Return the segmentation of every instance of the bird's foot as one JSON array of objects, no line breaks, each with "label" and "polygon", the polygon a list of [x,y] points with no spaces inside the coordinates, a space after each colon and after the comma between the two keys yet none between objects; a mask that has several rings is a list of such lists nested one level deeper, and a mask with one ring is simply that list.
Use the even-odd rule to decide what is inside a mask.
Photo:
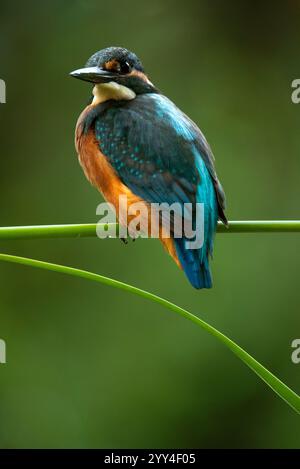
[{"label": "bird's foot", "polygon": [[[122,242],[123,243],[126,245],[128,244],[128,238],[125,238],[121,237],[120,239]],[[136,238],[134,237],[129,237],[130,240],[132,240],[132,242],[135,242]]]}]

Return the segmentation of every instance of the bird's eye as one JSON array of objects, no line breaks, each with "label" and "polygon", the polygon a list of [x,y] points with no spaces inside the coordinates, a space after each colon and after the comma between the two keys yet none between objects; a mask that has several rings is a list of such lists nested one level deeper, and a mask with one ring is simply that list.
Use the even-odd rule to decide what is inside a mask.
[{"label": "bird's eye", "polygon": [[122,74],[126,74],[130,72],[131,71],[131,67],[129,63],[127,61],[120,64],[120,71]]}]

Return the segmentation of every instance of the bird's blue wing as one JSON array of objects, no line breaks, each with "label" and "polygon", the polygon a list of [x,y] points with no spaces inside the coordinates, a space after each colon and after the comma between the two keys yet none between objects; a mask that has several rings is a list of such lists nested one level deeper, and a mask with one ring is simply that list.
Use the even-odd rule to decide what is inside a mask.
[{"label": "bird's blue wing", "polygon": [[196,125],[165,97],[159,94],[141,95],[129,102],[117,102],[107,107],[103,106],[94,123],[95,136],[103,153],[108,159],[122,181],[131,191],[149,203],[193,203],[204,203],[204,242],[202,247],[196,250],[188,249],[186,238],[175,238],[176,251],[181,264],[191,283],[197,288],[211,287],[211,280],[208,262],[208,257],[212,252],[214,234],[218,217],[223,218],[224,196],[215,172],[212,155],[205,139]]}]

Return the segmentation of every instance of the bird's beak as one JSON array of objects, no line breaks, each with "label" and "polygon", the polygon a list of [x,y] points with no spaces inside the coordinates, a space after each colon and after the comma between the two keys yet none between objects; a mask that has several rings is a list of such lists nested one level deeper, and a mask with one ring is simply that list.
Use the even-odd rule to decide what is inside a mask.
[{"label": "bird's beak", "polygon": [[105,70],[99,67],[86,67],[88,68],[84,68],[76,70],[70,73],[70,76],[85,81],[93,83],[105,83],[111,81],[118,76],[118,74]]}]

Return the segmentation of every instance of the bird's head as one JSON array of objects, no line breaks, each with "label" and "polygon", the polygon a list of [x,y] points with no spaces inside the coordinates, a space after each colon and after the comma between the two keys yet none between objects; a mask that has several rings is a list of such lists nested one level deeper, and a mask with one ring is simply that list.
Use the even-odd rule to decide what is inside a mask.
[{"label": "bird's head", "polygon": [[110,47],[99,51],[92,55],[88,60],[85,67],[71,72],[71,76],[94,84],[93,92],[94,98],[93,103],[96,104],[112,99],[117,100],[130,100],[135,98],[139,94],[157,92],[145,73],[141,62],[137,56],[133,53],[124,48],[118,47]]}]

